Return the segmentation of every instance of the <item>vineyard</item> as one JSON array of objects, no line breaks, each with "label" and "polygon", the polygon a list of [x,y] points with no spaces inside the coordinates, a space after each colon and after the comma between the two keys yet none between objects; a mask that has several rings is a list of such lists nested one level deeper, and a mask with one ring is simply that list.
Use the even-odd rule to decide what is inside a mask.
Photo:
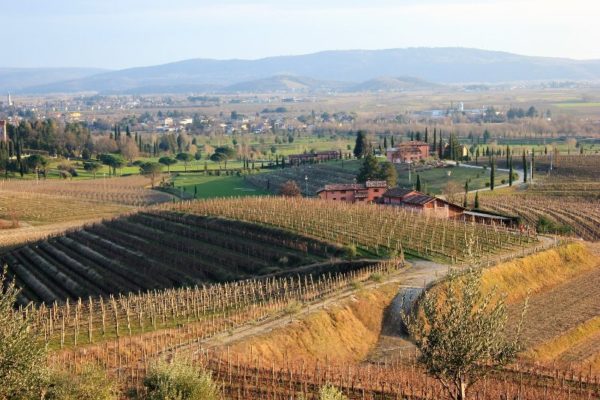
[{"label": "vineyard", "polygon": [[218,216],[273,226],[281,228],[342,245],[353,245],[375,255],[398,254],[405,254],[455,263],[472,262],[489,258],[505,253],[513,253],[537,242],[535,237],[504,228],[430,217],[398,207],[384,207],[375,205],[339,203],[313,199],[292,199],[277,197],[262,197],[258,198],[227,199],[190,202],[159,206],[168,209],[204,216]]},{"label": "vineyard", "polygon": [[34,181],[20,180],[8,180],[0,181],[0,194],[12,192],[35,195],[39,194],[57,196],[67,199],[75,199],[83,201],[120,204],[139,207],[171,200],[171,196],[161,192],[148,190],[149,180],[141,175],[124,177],[74,181],[66,180],[50,179]]},{"label": "vineyard", "polygon": [[336,273],[308,274],[301,276],[251,280],[189,288],[172,289],[144,293],[92,298],[48,306],[31,304],[20,310],[34,317],[33,328],[40,332],[46,343],[51,349],[65,349],[50,355],[51,360],[73,360],[101,362],[107,369],[121,368],[144,358],[159,355],[170,349],[198,342],[246,325],[259,323],[276,316],[285,315],[290,305],[300,304],[307,305],[353,288],[356,284],[369,281],[375,275],[383,276],[397,271],[403,265],[401,261],[386,261]]},{"label": "vineyard", "polygon": [[[149,366],[156,358],[180,353],[192,355],[194,362],[210,370],[225,399],[315,399],[320,387],[332,383],[352,399],[439,399],[444,391],[439,383],[426,375],[417,365],[414,351],[400,352],[384,363],[339,363],[326,360],[311,362],[289,357],[276,364],[253,353],[230,355],[227,348],[212,350],[206,345],[210,340],[256,324],[264,324],[288,314],[289,307],[299,302],[306,306],[340,293],[350,293],[358,283],[373,283],[372,276],[394,273],[401,264],[394,262],[386,262],[356,270],[336,274],[247,281],[134,295],[110,297],[61,305],[30,307],[21,311],[30,313],[50,348],[56,350],[49,355],[48,364],[61,365],[73,372],[90,363],[98,364],[117,380],[124,391],[140,387]],[[600,383],[596,376],[576,370],[563,371],[515,365],[491,376],[475,386],[473,392],[474,398],[495,400],[504,398],[537,399],[595,399],[600,397]]]},{"label": "vineyard", "polygon": [[588,181],[548,178],[537,181],[526,190],[522,191],[513,191],[500,194],[484,193],[480,198],[480,203],[482,208],[502,213],[520,216],[529,225],[536,227],[541,219],[547,219],[560,226],[567,227],[566,232],[561,233],[573,234],[586,240],[593,241],[600,240],[600,183]]},{"label": "vineyard", "polygon": [[572,177],[579,179],[585,178],[588,179],[596,179],[600,178],[600,155],[559,155],[554,157],[546,156],[540,157],[539,161],[536,156],[535,164],[536,168],[546,171],[550,171],[550,166],[552,163],[552,171],[549,173],[553,176]]},{"label": "vineyard", "polygon": [[278,229],[237,221],[168,212],[141,212],[95,224],[43,241],[30,244],[2,255],[2,261],[8,265],[8,272],[23,289],[20,302],[26,305],[29,301],[51,303],[58,301],[120,293],[124,293],[242,279],[289,270],[309,264],[322,263],[330,258],[343,256],[345,252],[340,247]]}]

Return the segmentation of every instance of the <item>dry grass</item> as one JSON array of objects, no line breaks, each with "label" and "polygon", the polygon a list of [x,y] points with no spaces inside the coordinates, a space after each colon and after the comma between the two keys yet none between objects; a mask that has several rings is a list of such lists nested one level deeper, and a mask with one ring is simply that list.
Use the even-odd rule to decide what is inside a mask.
[{"label": "dry grass", "polygon": [[351,298],[338,305],[311,313],[307,316],[293,322],[283,328],[239,342],[231,346],[228,350],[234,355],[249,358],[251,354],[255,357],[260,355],[262,359],[278,364],[287,359],[302,359],[308,362],[320,361],[355,362],[363,360],[371,349],[377,342],[381,330],[384,311],[397,293],[398,288],[396,284],[388,284],[376,289],[361,291]]},{"label": "dry grass", "polygon": [[495,286],[500,293],[506,293],[508,303],[515,303],[524,298],[529,294],[533,295],[552,288],[596,267],[599,263],[598,259],[587,246],[581,243],[570,243],[557,248],[545,251],[532,255],[500,264],[485,271],[482,278],[483,287],[489,290]]}]

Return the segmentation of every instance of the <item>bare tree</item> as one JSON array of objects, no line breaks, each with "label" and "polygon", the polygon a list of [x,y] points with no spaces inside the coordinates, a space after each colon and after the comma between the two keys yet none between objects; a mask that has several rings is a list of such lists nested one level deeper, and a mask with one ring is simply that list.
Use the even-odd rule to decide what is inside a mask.
[{"label": "bare tree", "polygon": [[453,180],[449,180],[442,190],[442,193],[447,201],[451,203],[456,204],[460,201],[460,196],[463,190],[460,184]]},{"label": "bare tree", "polygon": [[487,374],[513,361],[520,348],[519,340],[521,328],[527,305],[526,301],[515,335],[510,339],[506,329],[507,315],[504,297],[497,294],[495,289],[483,294],[481,287],[481,271],[472,269],[463,274],[453,272],[448,276],[447,281],[424,293],[412,314],[402,314],[403,319],[420,352],[419,360],[430,375],[438,379],[446,390],[449,398],[453,400],[465,400],[468,388]]},{"label": "bare tree", "polygon": [[301,191],[298,185],[295,181],[290,180],[282,184],[279,190],[280,195],[288,197],[296,197],[301,196]]},{"label": "bare tree", "polygon": [[118,147],[121,154],[127,161],[132,162],[135,158],[139,156],[139,151],[138,146],[135,141],[135,140],[130,137],[123,137],[119,142]]}]

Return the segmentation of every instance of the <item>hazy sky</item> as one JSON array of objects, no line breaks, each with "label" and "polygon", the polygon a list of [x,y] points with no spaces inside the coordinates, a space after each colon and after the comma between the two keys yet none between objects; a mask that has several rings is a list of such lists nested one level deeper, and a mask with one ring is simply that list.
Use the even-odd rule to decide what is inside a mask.
[{"label": "hazy sky", "polygon": [[258,58],[276,55],[300,54],[333,49],[374,49],[425,46],[429,47],[456,46],[508,51],[527,55],[558,56],[582,59],[600,58],[599,0],[312,0],[0,0],[0,29],[3,33],[0,67],[84,66],[89,67],[118,68],[158,64],[192,58]]}]

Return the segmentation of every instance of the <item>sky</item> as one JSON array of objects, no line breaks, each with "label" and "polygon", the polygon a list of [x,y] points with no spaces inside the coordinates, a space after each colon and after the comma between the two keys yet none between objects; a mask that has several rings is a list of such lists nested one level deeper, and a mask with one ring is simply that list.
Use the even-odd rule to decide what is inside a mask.
[{"label": "sky", "polygon": [[0,28],[4,35],[0,67],[93,67],[114,69],[161,64],[192,58],[251,59],[281,55],[303,54],[326,50],[456,46],[505,51],[527,55],[565,57],[579,59],[600,59],[600,26],[597,22],[600,11],[600,0],[302,0],[0,0]]}]

